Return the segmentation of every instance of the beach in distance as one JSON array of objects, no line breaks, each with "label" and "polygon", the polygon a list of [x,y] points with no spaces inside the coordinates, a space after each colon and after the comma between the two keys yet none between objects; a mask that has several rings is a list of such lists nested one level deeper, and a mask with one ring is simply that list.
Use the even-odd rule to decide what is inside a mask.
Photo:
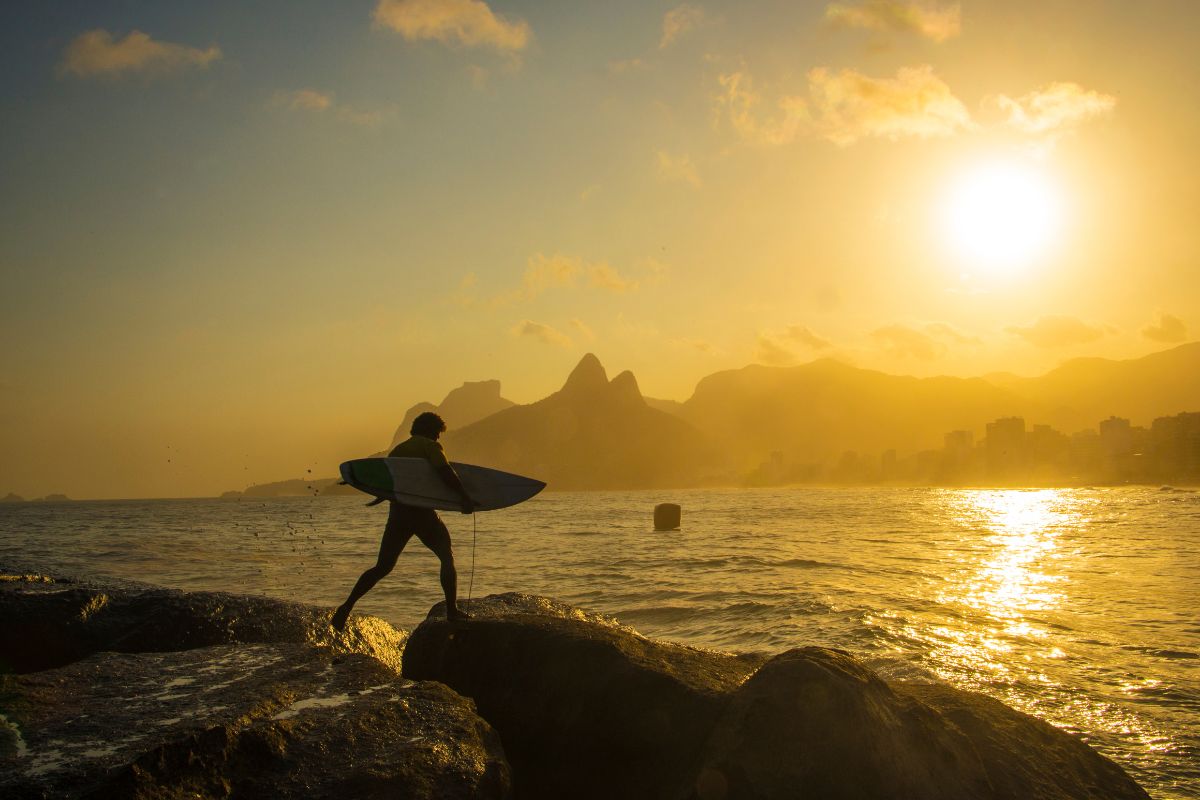
[{"label": "beach in distance", "polygon": [[[986,694],[1074,733],[1121,765],[1156,798],[1195,798],[1200,792],[1200,699],[1197,555],[1200,544],[1200,494],[1186,489],[1136,488],[1062,490],[792,489],[547,493],[516,507],[475,517],[443,513],[454,537],[462,597],[515,591],[543,595],[614,617],[648,636],[724,651],[772,653],[807,644],[847,649],[888,679],[937,679]],[[334,608],[360,570],[373,561],[383,514],[353,497],[224,500],[91,501],[66,504],[13,504],[0,507],[0,560],[49,572],[142,581],[181,589],[260,594]],[[355,609],[411,631],[440,598],[434,557],[422,547],[407,548],[396,570]],[[679,531],[653,531],[652,510],[658,502],[680,503],[684,521]]]}]

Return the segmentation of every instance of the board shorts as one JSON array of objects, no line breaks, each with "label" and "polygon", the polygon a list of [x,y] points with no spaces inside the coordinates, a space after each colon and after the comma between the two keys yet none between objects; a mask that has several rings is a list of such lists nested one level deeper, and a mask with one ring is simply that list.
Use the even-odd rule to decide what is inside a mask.
[{"label": "board shorts", "polygon": [[444,549],[448,550],[450,546],[450,533],[435,510],[411,506],[392,501],[390,505],[389,514],[384,533],[385,539],[399,537],[401,546],[415,536],[428,548],[436,553]]}]

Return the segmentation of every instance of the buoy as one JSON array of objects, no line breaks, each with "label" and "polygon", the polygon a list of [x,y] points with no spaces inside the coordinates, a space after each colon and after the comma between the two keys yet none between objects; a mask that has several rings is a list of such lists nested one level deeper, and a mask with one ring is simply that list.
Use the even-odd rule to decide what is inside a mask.
[{"label": "buoy", "polygon": [[678,504],[668,503],[662,503],[655,506],[654,511],[654,528],[658,531],[674,530],[679,529],[681,522],[681,508]]}]

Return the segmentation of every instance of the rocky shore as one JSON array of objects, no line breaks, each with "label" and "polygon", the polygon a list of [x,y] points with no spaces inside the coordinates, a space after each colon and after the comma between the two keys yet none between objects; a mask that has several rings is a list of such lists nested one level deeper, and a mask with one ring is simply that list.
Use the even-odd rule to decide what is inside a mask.
[{"label": "rocky shore", "polygon": [[500,594],[472,603],[473,621],[449,624],[438,606],[410,636],[373,617],[354,617],[342,636],[328,629],[329,610],[252,596],[97,583],[54,576],[0,573],[0,796],[12,798],[74,797],[471,798],[995,798],[1144,798],[1148,796],[1122,769],[1075,737],[991,699],[942,684],[886,682],[847,653],[809,646],[774,655],[717,653],[646,638],[612,620],[542,597]]}]

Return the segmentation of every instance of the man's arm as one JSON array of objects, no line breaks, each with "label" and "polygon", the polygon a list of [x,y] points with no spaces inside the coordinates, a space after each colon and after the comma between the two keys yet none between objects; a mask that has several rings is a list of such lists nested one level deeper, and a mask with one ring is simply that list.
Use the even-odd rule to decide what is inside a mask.
[{"label": "man's arm", "polygon": [[474,502],[467,492],[459,477],[452,467],[447,465],[437,467],[437,472],[444,482],[461,495],[462,501],[462,513],[467,514],[474,513],[475,507]]}]

